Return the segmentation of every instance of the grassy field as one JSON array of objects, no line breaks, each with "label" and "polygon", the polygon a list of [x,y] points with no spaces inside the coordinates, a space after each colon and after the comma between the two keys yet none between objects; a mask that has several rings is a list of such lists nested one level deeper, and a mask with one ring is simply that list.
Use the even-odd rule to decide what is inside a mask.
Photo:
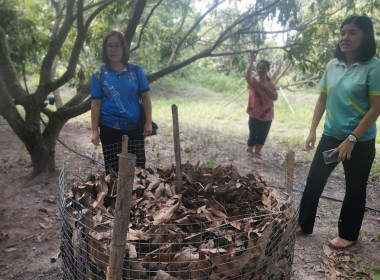
[{"label": "grassy field", "polygon": [[[223,132],[226,138],[230,137],[239,138],[245,143],[248,133],[248,128],[247,124],[248,116],[245,111],[247,105],[248,91],[244,81],[225,76],[210,75],[194,80],[182,80],[167,78],[152,84],[153,117],[160,125],[161,131],[172,128],[172,117],[171,108],[172,104],[176,104],[178,109],[180,128],[196,127],[198,132],[202,130],[210,132],[215,131]],[[278,91],[279,97],[275,104],[275,117],[266,143],[281,147],[283,151],[290,150],[304,150],[305,140],[308,134],[315,103],[318,97],[318,93],[315,88]],[[380,173],[380,134],[378,134],[376,141],[377,154],[372,171],[372,175]],[[302,162],[310,162],[313,153],[303,153],[301,158],[295,160]],[[318,126],[318,135],[322,135],[323,121]]]},{"label": "grassy field", "polygon": [[[244,146],[248,135],[248,116],[245,111],[247,106],[248,92],[244,79],[240,76],[234,77],[202,71],[193,71],[191,75],[187,74],[182,75],[177,73],[176,76],[168,76],[156,82],[151,84],[151,92],[153,107],[153,120],[159,124],[159,135],[172,135],[172,105],[175,104],[178,108],[178,114],[181,136],[186,140],[198,138],[198,141],[218,141],[210,137],[215,134],[219,137],[219,147],[225,145],[237,145]],[[304,150],[305,140],[308,134],[315,103],[318,97],[318,93],[314,87],[309,89],[279,90],[279,97],[275,104],[275,117],[266,144],[276,146],[284,153],[288,150]],[[380,132],[376,140],[377,155],[372,170],[372,175],[380,174]],[[77,122],[90,128],[90,111],[70,121]],[[64,102],[70,99],[75,93],[74,89],[66,88],[60,91]],[[304,153],[296,159],[296,162],[310,162],[313,153]],[[318,128],[318,135],[322,134],[323,122],[322,120]],[[54,106],[49,105],[49,108],[54,110]]]}]

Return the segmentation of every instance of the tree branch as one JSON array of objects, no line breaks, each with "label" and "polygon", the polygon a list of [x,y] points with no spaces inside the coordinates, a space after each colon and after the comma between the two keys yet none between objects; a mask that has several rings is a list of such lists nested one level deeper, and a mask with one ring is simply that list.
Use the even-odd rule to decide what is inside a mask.
[{"label": "tree branch", "polygon": [[187,40],[191,33],[197,28],[204,18],[214,10],[221,4],[226,1],[224,0],[220,1],[215,1],[213,5],[196,20],[192,26],[187,32],[180,40],[177,45],[177,46],[172,53],[172,55],[168,63],[169,66],[173,64],[174,60],[177,55],[179,51],[182,47],[183,43]]},{"label": "tree branch", "polygon": [[25,122],[20,114],[17,109],[11,97],[12,95],[8,93],[9,89],[8,88],[8,81],[6,84],[1,76],[0,78],[0,95],[1,99],[0,106],[0,115],[3,116],[17,136],[20,137],[26,132],[28,128],[25,123]]},{"label": "tree branch", "polygon": [[23,103],[27,94],[20,84],[16,69],[15,68],[11,59],[7,42],[6,35],[4,29],[0,25],[0,75],[2,80],[6,82],[7,88],[6,86],[7,91],[0,91],[0,95],[3,101],[7,94],[9,92],[17,103],[21,104]]},{"label": "tree branch", "polygon": [[131,43],[133,39],[135,33],[143,12],[145,8],[147,1],[148,0],[136,0],[132,1],[132,6],[131,17],[128,23],[127,29],[125,30],[124,35],[129,45],[128,47],[130,48]]},{"label": "tree branch", "polygon": [[91,81],[89,81],[85,84],[80,86],[77,90],[76,96],[75,94],[72,99],[67,102],[64,106],[67,111],[70,107],[79,105],[81,103],[90,96],[90,93]]},{"label": "tree branch", "polygon": [[182,30],[189,11],[190,0],[188,0],[184,11],[183,14],[181,22],[174,35],[171,43],[171,47],[172,53],[167,64],[168,66],[172,65],[177,55],[177,54],[181,47],[180,45],[184,41],[180,41],[178,44],[177,42],[179,35]]},{"label": "tree branch", "polygon": [[[133,48],[129,51],[132,52],[139,48],[140,46],[141,41],[143,33],[150,19],[153,14],[155,9],[161,4],[163,0],[159,0],[156,5],[152,8],[148,15],[146,20],[145,20],[144,24],[143,24],[138,37],[138,41],[136,47]],[[132,41],[132,37],[129,42],[130,44]]]},{"label": "tree branch", "polygon": [[[193,62],[201,58],[208,57],[237,54],[246,53],[251,52],[247,50],[228,52],[217,54],[211,53],[224,42],[232,36],[236,35],[238,31],[231,32],[235,27],[244,22],[249,22],[255,16],[264,12],[269,9],[273,9],[283,0],[277,0],[266,6],[260,9],[253,11],[253,9],[249,9],[247,12],[227,26],[221,34],[215,40],[210,47],[191,57],[177,64],[166,67],[155,73],[147,75],[149,82],[153,82],[161,77],[188,65]],[[284,47],[277,47],[281,49]]]},{"label": "tree branch", "polygon": [[[74,7],[75,1],[66,0],[66,4],[67,3],[65,19],[62,25],[57,32],[56,36],[52,36],[51,42],[46,55],[42,62],[40,74],[40,78],[39,85],[43,86],[36,91],[42,90],[44,92],[46,92],[43,87],[48,83],[52,80],[51,72],[55,57],[57,56],[65,41],[73,23],[75,19],[73,15],[74,11]],[[49,93],[54,90],[48,90]]]},{"label": "tree branch", "polygon": [[107,6],[111,4],[117,0],[102,0],[104,1],[99,1],[95,3],[92,1],[88,4],[85,6],[84,7],[84,11],[86,11],[95,8],[93,7],[102,6],[104,5]]},{"label": "tree branch", "polygon": [[290,87],[302,84],[309,83],[311,82],[316,83],[318,82],[318,78],[320,78],[318,76],[314,76],[314,77],[293,83],[292,84],[282,85],[280,86],[284,89],[288,89]]},{"label": "tree branch", "polygon": [[[83,21],[83,7],[78,9],[77,17],[82,18],[82,23],[77,25],[78,26],[77,31],[77,35],[75,39],[74,45],[71,53],[68,65],[65,72],[61,77],[54,81],[49,82],[44,85],[44,89],[40,94],[44,97],[40,99],[45,99],[48,94],[53,91],[65,84],[74,77],[75,73],[76,67],[79,61],[79,57],[83,47],[84,42],[86,38],[86,35],[90,26],[92,22],[98,14],[110,5],[114,0],[110,1],[103,1],[103,5],[98,7],[92,14],[91,13],[84,24]],[[83,5],[83,0],[78,1],[78,5]]]}]

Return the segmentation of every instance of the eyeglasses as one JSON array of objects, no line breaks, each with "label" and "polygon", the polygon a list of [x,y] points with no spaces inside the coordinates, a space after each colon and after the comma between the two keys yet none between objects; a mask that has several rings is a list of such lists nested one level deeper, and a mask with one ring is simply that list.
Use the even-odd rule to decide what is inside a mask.
[{"label": "eyeglasses", "polygon": [[106,44],[106,48],[111,49],[118,49],[122,47],[121,44]]}]

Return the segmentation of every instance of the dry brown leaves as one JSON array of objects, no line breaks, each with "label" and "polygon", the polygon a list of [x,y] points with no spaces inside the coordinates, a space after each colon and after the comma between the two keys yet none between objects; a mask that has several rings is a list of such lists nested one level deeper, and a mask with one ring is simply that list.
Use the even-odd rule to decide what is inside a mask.
[{"label": "dry brown leaves", "polygon": [[[182,164],[183,185],[181,193],[176,191],[177,180],[174,166],[168,169],[136,169],[133,190],[133,197],[129,231],[127,235],[125,273],[127,277],[143,279],[197,279],[205,277],[209,279],[223,279],[240,275],[240,279],[251,279],[260,275],[272,275],[283,276],[290,273],[289,265],[293,248],[289,241],[294,233],[295,214],[287,197],[276,189],[268,187],[260,176],[251,174],[241,176],[232,166],[210,168]],[[66,218],[73,233],[72,242],[74,247],[80,242],[74,237],[78,230],[78,221],[85,226],[84,232],[88,235],[88,257],[97,266],[106,270],[108,265],[109,247],[112,234],[117,177],[113,175],[90,175],[86,182],[76,182],[68,194],[66,210]]]},{"label": "dry brown leaves", "polygon": [[349,279],[353,279],[353,275],[356,275],[357,279],[372,279],[371,275],[365,271],[365,266],[360,270],[357,269],[357,265],[355,265],[358,261],[355,257],[351,252],[343,251],[345,250],[339,251],[332,250],[326,245],[324,245],[323,254],[319,255],[318,257],[328,269],[325,272],[326,279],[331,280]]}]

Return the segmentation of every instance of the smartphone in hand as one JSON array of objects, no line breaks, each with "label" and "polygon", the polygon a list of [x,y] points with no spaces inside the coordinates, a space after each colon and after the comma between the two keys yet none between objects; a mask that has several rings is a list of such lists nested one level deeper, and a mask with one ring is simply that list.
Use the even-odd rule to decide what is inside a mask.
[{"label": "smartphone in hand", "polygon": [[323,152],[322,151],[323,157],[325,164],[328,164],[333,163],[338,161],[339,152],[336,153],[330,157],[329,158],[329,154],[335,150],[336,149],[329,149],[331,150],[327,150]]}]

